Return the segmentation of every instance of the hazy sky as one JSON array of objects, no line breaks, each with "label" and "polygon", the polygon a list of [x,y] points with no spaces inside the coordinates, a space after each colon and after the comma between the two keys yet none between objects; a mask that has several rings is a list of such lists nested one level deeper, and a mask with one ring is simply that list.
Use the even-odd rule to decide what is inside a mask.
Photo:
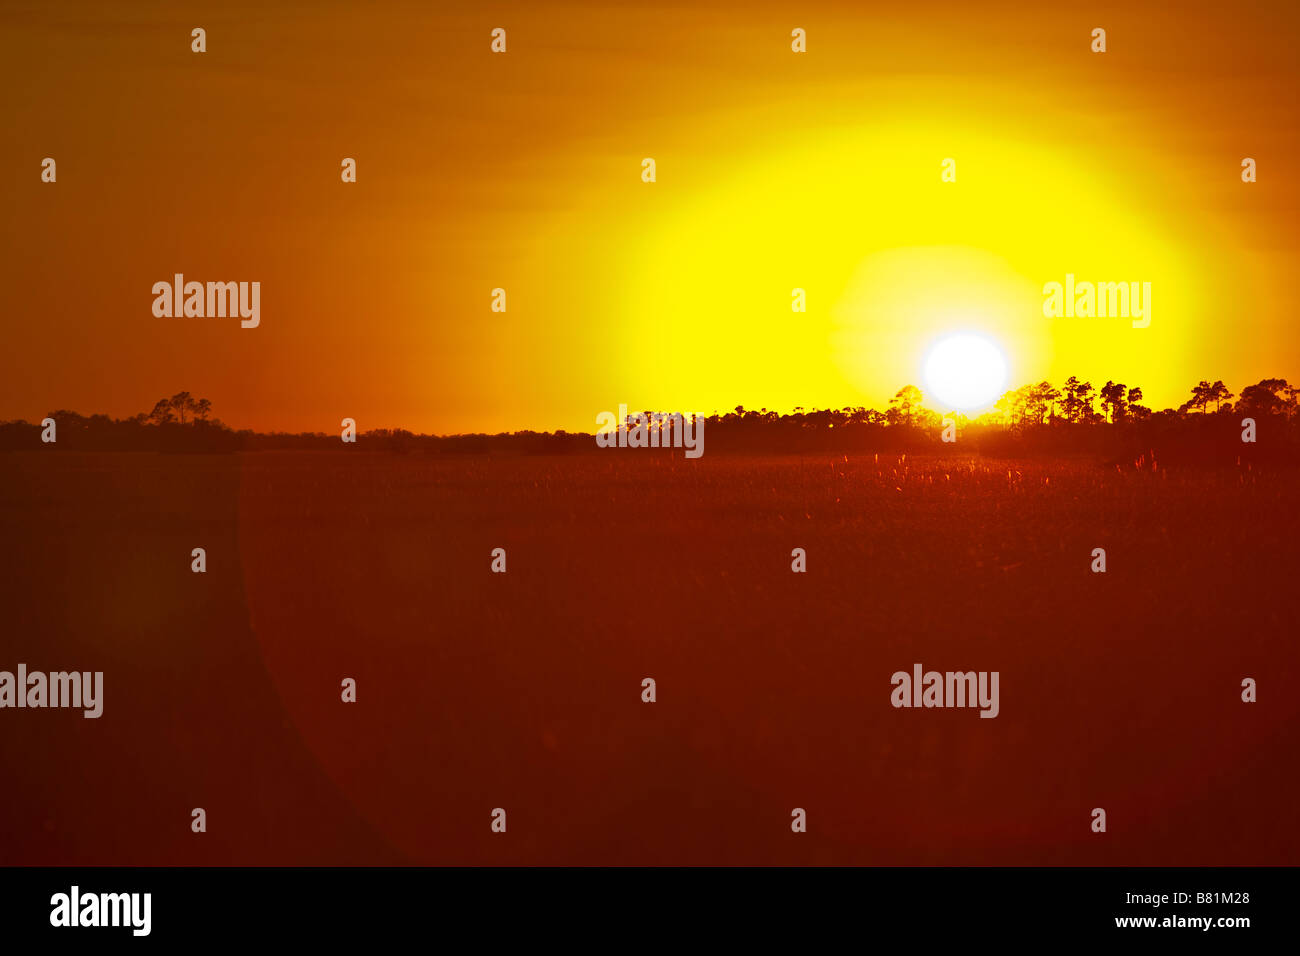
[{"label": "hazy sky", "polygon": [[[1300,377],[1292,286],[1297,259],[1297,4],[1125,3],[881,3],[367,3],[6,3],[0,13],[0,70],[3,74],[4,348],[0,349],[0,417],[36,420],[54,408],[129,416],[182,389],[212,400],[216,416],[239,428],[335,431],[340,421],[435,432],[594,427],[596,413],[622,404],[668,411],[883,405],[903,383],[919,383],[923,352],[944,331],[976,329],[1002,344],[1014,384],[1070,376],[1144,386],[1148,405],[1179,404],[1199,378],[1223,378],[1234,391],[1265,376]],[[1152,323],[1043,317],[1042,286],[1069,273],[1081,280],[1152,282]],[[242,330],[237,319],[155,317],[151,287],[179,272],[196,281],[260,281],[261,326]],[[507,29],[507,53],[489,52],[491,28]],[[340,182],[342,158],[358,160],[358,183]],[[207,53],[191,53],[191,28],[207,29]],[[1258,160],[1258,183],[1241,182],[1242,158]],[[1107,53],[1090,52],[1092,28],[1107,29]],[[40,182],[42,158],[57,160],[57,183]],[[807,30],[807,54],[790,52],[793,28]],[[793,287],[807,290],[808,312],[790,311]],[[656,159],[657,183],[641,182],[642,158]],[[957,182],[940,182],[942,159],[955,159]],[[489,310],[495,287],[507,290],[507,312]]]}]

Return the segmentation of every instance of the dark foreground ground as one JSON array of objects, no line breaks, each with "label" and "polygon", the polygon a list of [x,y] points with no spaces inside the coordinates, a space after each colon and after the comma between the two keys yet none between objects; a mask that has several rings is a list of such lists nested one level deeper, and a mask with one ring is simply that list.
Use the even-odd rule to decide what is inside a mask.
[{"label": "dark foreground ground", "polygon": [[[0,864],[414,863],[1299,864],[1296,579],[1300,473],[1284,470],[1117,471],[1090,463],[852,457],[672,459],[651,451],[626,450],[571,457],[444,459],[343,452],[212,455],[21,453],[0,455],[0,670],[104,670],[104,717],[54,710],[0,710]],[[991,721],[970,710],[892,709],[890,675],[917,662],[938,670],[999,670],[1002,714]],[[190,573],[191,548],[207,548],[208,573]],[[790,573],[793,547],[808,550],[808,574]],[[206,808],[209,832],[191,833],[191,808]],[[1093,547],[1107,549],[1108,573],[1090,573]],[[358,680],[358,703],[340,702],[342,678]],[[658,703],[641,703],[641,678],[656,678]],[[1242,678],[1258,680],[1259,703],[1241,702]],[[489,573],[494,547],[507,549],[507,574]],[[794,807],[808,811],[808,833],[789,831]],[[1107,809],[1107,833],[1090,832],[1092,808]],[[490,813],[506,808],[507,833],[491,833]]]}]

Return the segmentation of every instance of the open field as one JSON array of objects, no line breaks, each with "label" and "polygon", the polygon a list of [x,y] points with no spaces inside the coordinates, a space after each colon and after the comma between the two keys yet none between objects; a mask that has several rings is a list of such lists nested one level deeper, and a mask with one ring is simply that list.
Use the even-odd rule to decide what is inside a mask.
[{"label": "open field", "polygon": [[[0,454],[1,668],[104,670],[104,717],[54,710],[5,711],[0,863],[642,863],[1299,864],[1296,545],[1300,524],[1300,472],[1283,469],[1117,471],[1086,462],[854,456],[678,458],[627,449],[575,456],[448,458],[339,452],[212,455],[29,453]],[[892,709],[890,675],[920,662],[929,670],[999,670],[1002,711]],[[1259,680],[1259,703],[1240,701],[1242,677]],[[191,548],[207,548],[208,573],[190,573]],[[1091,808],[1107,809],[1108,833],[1089,832]],[[190,833],[190,808],[207,810],[208,833]],[[358,703],[339,702],[342,678],[358,680]],[[489,832],[492,808],[508,810],[507,834]],[[808,833],[789,832],[793,807],[808,810]],[[489,573],[494,547],[507,549],[508,573]],[[793,547],[807,549],[808,573],[790,573]],[[1094,547],[1107,549],[1107,574],[1089,572]],[[658,702],[641,703],[641,678],[656,678]]]}]

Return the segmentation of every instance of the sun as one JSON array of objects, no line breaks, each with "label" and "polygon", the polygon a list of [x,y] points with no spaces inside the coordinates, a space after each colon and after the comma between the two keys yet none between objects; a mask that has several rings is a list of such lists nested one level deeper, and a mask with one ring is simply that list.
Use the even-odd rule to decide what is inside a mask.
[{"label": "sun", "polygon": [[1007,382],[1007,363],[1002,351],[991,339],[975,333],[960,333],[944,337],[931,348],[924,361],[923,378],[927,393],[943,406],[943,410],[968,411],[989,406],[1005,391]]}]

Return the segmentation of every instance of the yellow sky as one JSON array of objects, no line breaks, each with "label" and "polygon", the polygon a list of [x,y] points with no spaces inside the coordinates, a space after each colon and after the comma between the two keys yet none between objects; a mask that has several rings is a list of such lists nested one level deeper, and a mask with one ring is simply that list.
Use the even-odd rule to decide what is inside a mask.
[{"label": "yellow sky", "polygon": [[[1071,376],[1141,385],[1151,406],[1177,405],[1200,378],[1222,378],[1234,389],[1268,376],[1300,377],[1300,337],[1293,332],[1291,276],[1297,256],[1296,5],[1053,4],[1029,14],[1023,4],[538,3],[484,4],[10,3],[0,17],[0,60],[8,102],[0,174],[5,184],[6,349],[0,351],[0,418],[36,418],[57,407],[127,416],[182,388],[212,399],[216,415],[236,427],[333,431],[345,415],[360,425],[443,432],[594,427],[596,413],[620,405],[669,411],[883,405],[903,383],[920,383],[923,351],[945,330],[980,330],[1003,345],[1013,384]],[[1124,319],[1045,319],[1041,286],[1070,272],[1080,280],[1152,282],[1152,325],[1136,330]],[[155,318],[150,288],[178,272],[198,281],[261,281],[261,325],[245,330],[235,320]],[[358,183],[340,182],[341,158],[357,158]],[[1240,161],[1257,159],[1259,182],[1241,183]],[[207,29],[207,53],[190,52],[192,27]],[[489,32],[507,29],[507,53],[491,54]],[[39,181],[44,156],[58,160],[56,184]],[[807,30],[808,53],[790,52],[792,28]],[[1090,31],[1106,28],[1108,52],[1090,52]],[[808,312],[790,311],[792,288],[807,290]],[[657,182],[641,182],[642,158],[656,159]],[[489,310],[495,287],[507,289],[507,312]],[[944,158],[956,160],[956,183],[940,181]]]}]

